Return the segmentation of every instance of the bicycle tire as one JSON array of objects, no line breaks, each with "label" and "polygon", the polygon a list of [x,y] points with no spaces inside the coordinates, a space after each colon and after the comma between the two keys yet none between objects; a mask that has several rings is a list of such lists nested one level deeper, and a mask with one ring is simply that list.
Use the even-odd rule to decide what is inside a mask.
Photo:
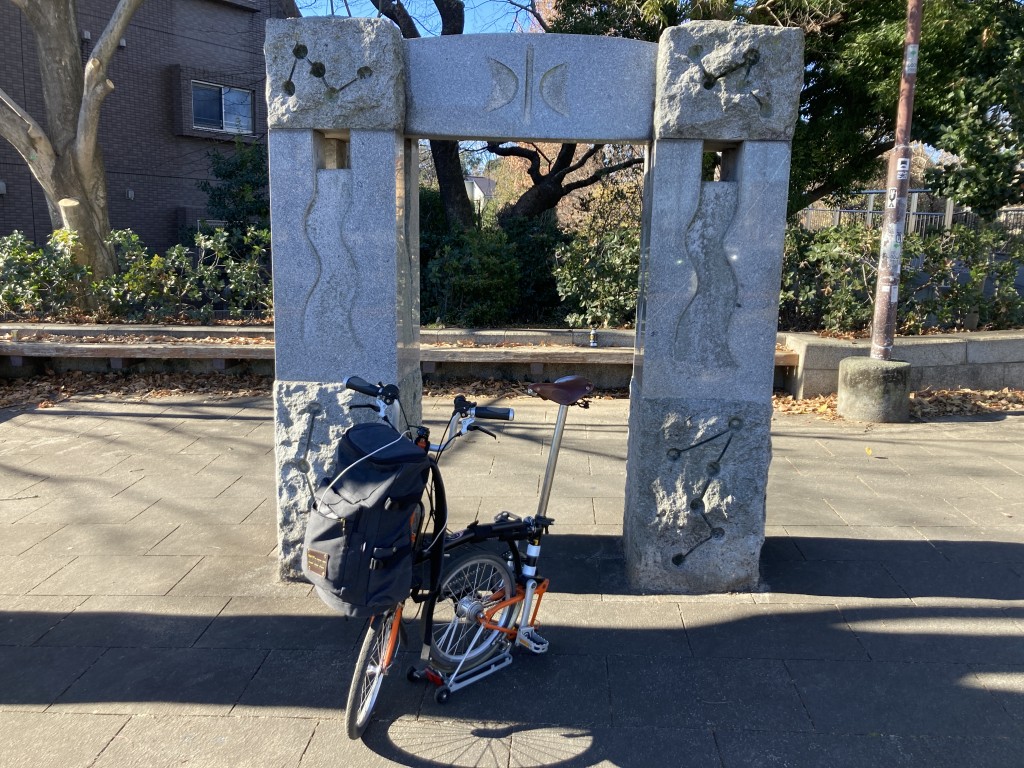
[{"label": "bicycle tire", "polygon": [[[501,558],[489,552],[475,551],[454,559],[446,566],[440,582],[437,600],[434,608],[431,644],[431,660],[441,670],[451,670],[461,664],[465,670],[489,659],[498,649],[505,635],[497,629],[486,630],[473,641],[480,625],[473,614],[481,610],[487,610],[516,592],[516,584],[508,564]],[[495,624],[506,628],[513,625],[521,604],[517,602],[501,608],[492,618]]]},{"label": "bicycle tire", "polygon": [[400,643],[400,627],[401,613],[397,608],[386,613],[372,617],[363,640],[350,685],[346,708],[346,724],[349,739],[360,739],[371,719],[385,675],[397,655]]}]

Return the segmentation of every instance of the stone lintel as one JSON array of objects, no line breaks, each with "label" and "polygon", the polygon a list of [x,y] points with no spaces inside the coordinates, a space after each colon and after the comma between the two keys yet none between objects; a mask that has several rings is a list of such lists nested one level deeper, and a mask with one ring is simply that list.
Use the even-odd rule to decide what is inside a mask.
[{"label": "stone lintel", "polygon": [[310,128],[322,130],[386,130],[402,132],[406,112],[404,46],[400,33],[392,23],[384,19],[331,18],[268,19],[266,37],[268,127],[273,128]]},{"label": "stone lintel", "polygon": [[654,134],[656,138],[704,139],[715,142],[754,140],[791,140],[798,114],[799,96],[803,81],[803,33],[799,30],[718,21],[692,22],[665,30],[659,44]]},{"label": "stone lintel", "polygon": [[406,129],[408,135],[437,138],[467,138],[504,141],[508,139],[581,142],[648,142],[651,137],[657,45],[641,41],[595,36],[548,34],[481,34],[407,40],[408,111]]}]

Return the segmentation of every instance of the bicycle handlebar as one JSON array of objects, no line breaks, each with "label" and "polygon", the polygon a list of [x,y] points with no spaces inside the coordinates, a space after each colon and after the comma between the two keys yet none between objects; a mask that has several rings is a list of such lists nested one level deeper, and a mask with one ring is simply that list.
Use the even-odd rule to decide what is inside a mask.
[{"label": "bicycle handlebar", "polygon": [[383,401],[388,405],[399,399],[399,389],[394,385],[373,384],[357,376],[348,376],[343,381],[343,387]]},{"label": "bicycle handlebar", "polygon": [[470,409],[470,415],[476,418],[482,419],[501,420],[511,421],[514,420],[514,409],[489,406],[478,406]]},{"label": "bicycle handlebar", "polygon": [[474,418],[496,420],[504,420],[509,421],[514,420],[514,410],[510,408],[506,408],[490,406],[479,406],[474,402],[468,401],[464,395],[459,394],[455,397],[453,412],[458,414],[464,418]]}]

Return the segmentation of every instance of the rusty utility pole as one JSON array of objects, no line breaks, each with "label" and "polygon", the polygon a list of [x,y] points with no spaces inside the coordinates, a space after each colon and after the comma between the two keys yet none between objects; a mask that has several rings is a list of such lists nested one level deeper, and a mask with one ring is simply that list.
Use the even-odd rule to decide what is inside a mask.
[{"label": "rusty utility pole", "polygon": [[895,327],[902,248],[906,224],[907,201],[910,178],[911,152],[910,141],[914,95],[917,74],[922,12],[922,0],[908,0],[906,36],[895,135],[895,146],[889,159],[886,194],[872,329],[871,359],[887,361],[891,359]]}]

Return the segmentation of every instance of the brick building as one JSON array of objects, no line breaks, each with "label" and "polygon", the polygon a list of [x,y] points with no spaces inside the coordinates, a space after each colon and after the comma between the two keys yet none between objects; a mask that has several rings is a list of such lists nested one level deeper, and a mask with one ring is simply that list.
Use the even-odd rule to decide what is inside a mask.
[{"label": "brick building", "polygon": [[[247,141],[264,141],[266,134],[264,35],[266,19],[299,16],[294,0],[148,0],[140,6],[108,70],[115,89],[103,104],[99,138],[105,160],[111,227],[133,229],[152,250],[162,250],[180,241],[185,228],[205,217],[206,195],[195,187],[198,180],[210,177],[208,153],[214,148],[227,153],[238,136]],[[33,30],[10,2],[0,3],[0,87],[44,127],[45,120]],[[20,156],[10,144],[0,138],[0,236],[17,229],[39,245],[46,241],[52,229],[43,193]],[[117,0],[78,0],[78,21],[83,61],[106,26]]]}]

